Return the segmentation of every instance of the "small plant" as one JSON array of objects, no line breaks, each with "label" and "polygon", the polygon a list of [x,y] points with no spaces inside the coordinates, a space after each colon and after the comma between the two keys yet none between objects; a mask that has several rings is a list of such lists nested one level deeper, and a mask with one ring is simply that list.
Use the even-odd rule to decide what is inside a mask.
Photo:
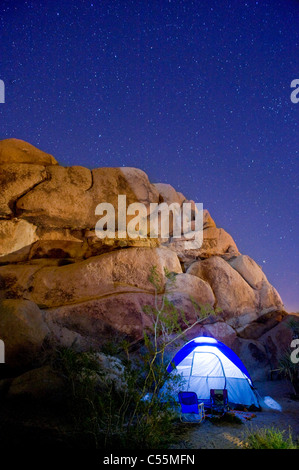
[{"label": "small plant", "polygon": [[[298,363],[294,363],[291,359],[291,355],[292,351],[291,348],[289,348],[283,352],[280,357],[278,361],[278,371],[287,378],[290,382],[293,388],[295,397],[299,397],[299,368]],[[287,325],[291,329],[292,333],[292,339],[296,339],[299,338],[299,320],[290,319]]]},{"label": "small plant", "polygon": [[257,430],[253,431],[248,435],[244,445],[245,448],[252,449],[298,449],[298,446],[293,440],[290,428],[287,436],[285,436],[286,431],[284,430],[282,431],[273,427],[269,428],[261,428]]},{"label": "small plant", "polygon": [[288,326],[291,330],[293,335],[293,339],[298,339],[299,337],[299,320],[297,320],[293,318],[291,318],[288,322]]},{"label": "small plant", "polygon": [[[145,352],[141,357],[143,364],[141,368],[143,375],[142,386],[139,390],[137,400],[129,424],[137,423],[140,435],[146,436],[143,446],[147,445],[150,435],[153,446],[170,440],[173,433],[173,421],[176,416],[173,406],[173,398],[167,393],[172,388],[177,389],[182,379],[179,375],[167,373],[165,363],[165,352],[168,347],[184,338],[185,334],[204,319],[211,315],[216,315],[220,310],[215,311],[210,305],[200,306],[191,298],[195,319],[191,322],[187,319],[184,311],[176,307],[168,298],[168,293],[164,286],[155,266],[150,271],[149,280],[154,289],[154,304],[144,306],[144,312],[150,318],[152,326],[144,332],[144,340]],[[170,273],[165,267],[164,271],[168,287],[174,287],[176,277],[175,273]],[[159,393],[166,384],[171,385],[167,387],[162,402]]]},{"label": "small plant", "polygon": [[[69,385],[70,393],[69,407],[74,425],[74,432],[86,440],[89,446],[100,448],[124,448],[145,449],[166,447],[174,439],[174,424],[177,414],[170,397],[165,392],[161,400],[160,389],[168,382],[171,388],[177,388],[182,377],[167,373],[164,361],[166,347],[183,337],[184,333],[192,328],[206,317],[217,313],[209,306],[198,306],[191,298],[195,313],[192,323],[187,320],[185,313],[168,300],[166,291],[155,267],[152,267],[149,278],[154,290],[154,304],[143,307],[153,326],[144,332],[144,344],[141,355],[136,353],[133,360],[130,353],[130,345],[124,337],[109,338],[102,347],[101,353],[91,352],[82,353],[69,349],[63,349],[57,352],[55,364]],[[99,357],[104,355],[104,361],[115,361],[120,366],[116,381],[111,379],[110,369],[114,370],[115,366],[106,367]],[[175,275],[164,270],[168,286],[175,284]]]},{"label": "small plant", "polygon": [[[148,305],[143,308],[144,312],[148,315],[151,320],[152,327],[147,329],[144,333],[144,342],[147,353],[143,356],[144,365],[147,371],[140,397],[140,402],[148,392],[152,392],[152,397],[156,396],[161,388],[170,377],[166,370],[164,360],[166,348],[184,338],[185,334],[204,319],[211,315],[216,315],[220,310],[215,311],[210,305],[200,306],[191,298],[195,314],[195,319],[191,322],[187,320],[185,313],[182,309],[178,309],[167,297],[168,292],[163,289],[163,283],[157,272],[156,266],[153,266],[150,271],[149,280],[153,286],[155,295],[154,300],[154,305]],[[170,287],[175,286],[175,273],[171,273],[164,267],[164,273]],[[179,381],[179,377],[174,376],[170,379]],[[137,403],[136,412],[138,408]]]},{"label": "small plant", "polygon": [[291,349],[287,349],[280,357],[278,363],[278,368],[279,372],[287,378],[290,382],[293,388],[295,396],[299,396],[299,369],[298,364],[292,362],[291,357]]}]

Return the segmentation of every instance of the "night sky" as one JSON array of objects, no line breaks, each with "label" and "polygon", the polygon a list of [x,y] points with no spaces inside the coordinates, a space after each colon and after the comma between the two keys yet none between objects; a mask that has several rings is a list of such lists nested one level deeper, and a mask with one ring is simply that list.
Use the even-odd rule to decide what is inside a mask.
[{"label": "night sky", "polygon": [[22,1],[0,0],[0,77],[6,85],[6,102],[0,105],[0,139],[15,137],[25,140],[53,155],[64,166],[79,165],[91,168],[106,166],[131,166],[143,169],[152,181],[169,183],[189,198],[203,203],[217,223],[232,235],[240,251],[252,257],[261,265],[269,280],[279,291],[288,311],[299,311],[298,272],[298,176],[299,104],[290,102],[291,81],[299,77],[299,2],[294,0],[243,1],[207,0],[119,0],[90,1],[80,0]]}]

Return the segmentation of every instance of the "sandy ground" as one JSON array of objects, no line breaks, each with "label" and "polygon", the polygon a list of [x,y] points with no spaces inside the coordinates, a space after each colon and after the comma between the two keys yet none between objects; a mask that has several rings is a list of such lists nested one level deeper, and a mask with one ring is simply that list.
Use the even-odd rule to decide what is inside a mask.
[{"label": "sandy ground", "polygon": [[247,433],[256,428],[268,427],[274,427],[284,431],[287,437],[290,428],[294,441],[299,438],[299,402],[290,398],[292,390],[288,382],[280,380],[278,381],[257,382],[255,385],[261,397],[269,396],[277,402],[281,407],[282,411],[273,410],[264,406],[261,412],[256,412],[255,417],[243,424],[233,424],[229,423],[215,424],[207,420],[200,424],[181,424],[181,428],[178,429],[179,439],[179,443],[172,447],[178,449],[241,449]]}]

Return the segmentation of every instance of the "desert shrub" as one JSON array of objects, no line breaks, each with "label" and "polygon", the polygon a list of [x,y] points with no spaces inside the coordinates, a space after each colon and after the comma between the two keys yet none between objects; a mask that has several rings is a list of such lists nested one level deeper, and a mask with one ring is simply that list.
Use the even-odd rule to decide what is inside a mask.
[{"label": "desert shrub", "polygon": [[298,449],[298,446],[293,440],[290,428],[287,437],[286,435],[286,431],[282,431],[273,427],[270,428],[262,428],[252,431],[249,433],[245,442],[245,447],[251,449]]},{"label": "desert shrub", "polygon": [[[117,377],[111,378],[111,371],[103,366],[97,352],[80,353],[70,349],[61,349],[57,355],[56,365],[66,379],[70,390],[70,398],[68,405],[74,424],[74,432],[83,435],[88,445],[100,448],[161,448],[167,446],[173,439],[173,424],[177,415],[170,396],[164,395],[161,401],[160,390],[169,381],[170,387],[177,387],[181,379],[177,375],[167,373],[164,361],[166,347],[184,337],[185,333],[205,318],[216,313],[210,306],[198,306],[194,301],[195,319],[192,323],[187,321],[185,314],[169,301],[155,267],[153,267],[149,277],[154,289],[155,299],[154,306],[145,306],[144,311],[151,320],[152,327],[144,331],[144,345],[141,353],[132,359],[128,341],[121,341],[123,355],[119,355],[120,341],[115,344],[109,339],[102,352],[118,355],[122,360],[118,362],[119,373]],[[175,275],[164,270],[170,284],[175,282]]]},{"label": "desert shrub", "polygon": [[54,363],[56,368],[66,380],[68,391],[67,411],[70,417],[74,436],[80,439],[80,445],[99,448],[152,448],[157,446],[164,447],[172,440],[172,425],[175,415],[168,401],[161,403],[156,394],[146,401],[141,399],[144,386],[144,371],[140,368],[133,367],[128,361],[120,373],[121,383],[110,379],[107,369],[103,369],[98,359],[98,352],[79,352],[66,348],[57,350]]},{"label": "desert shrub", "polygon": [[[298,363],[293,363],[291,357],[292,350],[293,349],[289,348],[282,352],[278,360],[278,371],[289,380],[293,388],[294,392],[294,397],[299,396],[299,370]],[[292,319],[286,324],[290,329],[292,333],[292,339],[299,339],[299,321]]]},{"label": "desert shrub", "polygon": [[291,359],[291,356],[292,350],[289,348],[280,355],[278,363],[278,368],[279,372],[289,380],[293,388],[295,396],[299,396],[299,368],[297,363],[293,363]]}]

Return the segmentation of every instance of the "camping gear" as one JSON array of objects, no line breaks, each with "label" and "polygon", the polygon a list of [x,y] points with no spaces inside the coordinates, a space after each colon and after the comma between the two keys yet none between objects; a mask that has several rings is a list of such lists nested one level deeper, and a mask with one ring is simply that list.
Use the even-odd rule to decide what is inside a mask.
[{"label": "camping gear", "polygon": [[202,403],[198,403],[198,399],[195,392],[184,392],[182,391],[178,393],[179,402],[181,406],[181,421],[190,422],[195,422],[199,423],[205,419],[204,404]]},{"label": "camping gear", "polygon": [[226,389],[228,394],[228,398],[230,405],[243,405],[247,407],[253,405],[260,409],[258,397],[253,386],[249,373],[240,359],[231,349],[221,342],[211,337],[197,337],[187,343],[179,350],[170,363],[167,370],[170,374],[179,374],[181,377],[181,383],[177,386],[173,385],[174,381],[167,381],[161,392],[162,396],[170,396],[177,402],[179,391],[192,391],[196,393],[199,400],[203,402],[208,408],[210,405],[210,389]]},{"label": "camping gear", "polygon": [[229,410],[228,403],[228,396],[227,389],[211,389],[210,392],[210,405],[212,414],[214,413],[212,412],[224,413]]},{"label": "camping gear", "polygon": [[255,417],[256,417],[256,414],[249,412],[240,411],[236,410],[229,410],[227,414],[238,418],[244,423],[250,420]]}]

